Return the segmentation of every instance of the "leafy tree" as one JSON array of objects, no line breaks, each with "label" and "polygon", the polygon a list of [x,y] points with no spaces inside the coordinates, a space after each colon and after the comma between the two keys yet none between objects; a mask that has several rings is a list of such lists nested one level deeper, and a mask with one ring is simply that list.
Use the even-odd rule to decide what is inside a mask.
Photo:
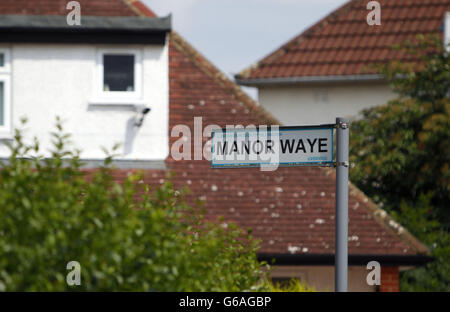
[{"label": "leafy tree", "polygon": [[433,262],[424,267],[406,272],[402,277],[401,290],[450,290],[450,252],[449,248],[450,202],[450,102],[449,98],[450,82],[450,69],[449,56],[442,47],[442,41],[433,37],[418,36],[416,40],[396,47],[408,61],[402,62],[393,62],[377,66],[399,97],[382,106],[364,110],[361,118],[352,123],[351,134],[350,159],[353,165],[350,172],[352,181],[378,203],[392,213],[395,218],[432,249]]},{"label": "leafy tree", "polygon": [[[5,291],[236,291],[267,289],[263,270],[256,258],[257,241],[233,224],[224,225],[203,220],[199,209],[188,206],[183,199],[184,190],[175,190],[169,181],[150,192],[148,185],[142,183],[143,173],[131,173],[121,184],[113,181],[110,155],[105,159],[105,166],[95,172],[87,173],[81,169],[78,151],[71,151],[68,145],[68,135],[64,134],[60,122],[57,123],[58,132],[53,133],[54,145],[51,158],[45,159],[39,155],[39,144],[36,140],[31,144],[25,143],[20,131],[16,130],[14,142],[10,145],[11,157],[3,164],[0,173],[0,290]],[[81,286],[69,286],[66,282],[66,264],[71,261],[78,261],[81,266]]]}]

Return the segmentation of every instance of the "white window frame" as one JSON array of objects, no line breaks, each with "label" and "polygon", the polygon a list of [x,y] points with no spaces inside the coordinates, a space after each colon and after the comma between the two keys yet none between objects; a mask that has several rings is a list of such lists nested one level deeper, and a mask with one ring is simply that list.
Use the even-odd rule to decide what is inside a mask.
[{"label": "white window frame", "polygon": [[[94,99],[91,104],[117,104],[121,105],[132,104],[132,105],[142,103],[142,87],[143,81],[142,66],[143,68],[142,59],[142,49],[129,49],[109,48],[97,49],[96,71]],[[130,55],[134,55],[135,64],[134,65],[134,91],[104,91],[104,70],[103,57],[105,54]]]},{"label": "white window frame", "polygon": [[0,66],[0,80],[3,84],[3,110],[4,124],[0,126],[0,138],[9,138],[12,136],[11,125],[12,127],[11,100],[11,65],[10,50],[7,48],[0,48],[0,54],[4,54],[4,66]]}]

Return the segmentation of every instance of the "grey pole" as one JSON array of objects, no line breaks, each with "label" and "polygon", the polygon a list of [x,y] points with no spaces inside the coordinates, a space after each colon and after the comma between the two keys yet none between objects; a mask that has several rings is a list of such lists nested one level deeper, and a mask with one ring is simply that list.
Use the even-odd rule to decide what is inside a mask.
[{"label": "grey pole", "polygon": [[336,166],[336,200],[335,223],[335,292],[346,292],[348,287],[348,177],[349,163],[348,159],[349,155],[349,120],[344,118],[336,118],[337,129]]}]

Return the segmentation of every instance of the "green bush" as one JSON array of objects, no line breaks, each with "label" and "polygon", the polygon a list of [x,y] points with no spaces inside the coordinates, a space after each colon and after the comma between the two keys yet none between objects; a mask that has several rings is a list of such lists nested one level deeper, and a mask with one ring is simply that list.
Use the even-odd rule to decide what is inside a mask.
[{"label": "green bush", "polygon": [[[58,121],[57,132],[52,134],[54,141],[52,157],[45,159],[39,155],[39,143],[26,144],[20,131],[16,130],[14,142],[10,144],[11,156],[0,171],[0,290],[7,291],[232,291],[259,290],[263,288],[264,275],[261,264],[256,259],[257,242],[248,234],[232,224],[225,226],[216,222],[207,222],[203,220],[199,209],[188,206],[183,199],[184,190],[178,191],[168,182],[150,191],[148,186],[142,182],[142,173],[131,174],[121,183],[113,182],[110,155],[105,160],[105,166],[90,174],[82,170],[78,152],[68,149],[68,135],[64,134]],[[78,261],[81,266],[81,286],[68,286],[66,282],[67,263],[71,261]]]},{"label": "green bush", "polygon": [[315,288],[310,286],[307,284],[302,282],[295,278],[293,278],[285,285],[283,285],[279,283],[268,282],[268,287],[270,292],[316,292]]}]

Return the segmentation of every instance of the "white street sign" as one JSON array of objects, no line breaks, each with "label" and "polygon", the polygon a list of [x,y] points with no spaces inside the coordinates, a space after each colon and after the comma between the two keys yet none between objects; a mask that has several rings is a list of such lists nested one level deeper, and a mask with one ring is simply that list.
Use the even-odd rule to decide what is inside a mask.
[{"label": "white street sign", "polygon": [[301,127],[276,127],[276,129],[259,128],[241,129],[224,129],[214,130],[212,134],[212,155],[211,159],[212,167],[216,168],[274,166],[324,166],[334,164],[333,145],[333,133],[334,125],[325,125],[323,126]]},{"label": "white street sign", "polygon": [[[267,167],[275,169],[279,166],[336,166],[336,207],[335,230],[335,292],[346,292],[348,288],[348,203],[349,139],[349,120],[344,118],[336,118],[336,124],[332,125],[307,126],[299,127],[271,127],[269,131],[267,127],[240,129],[221,129],[212,131],[211,162],[213,168],[231,168],[260,167],[262,171]],[[334,162],[333,147],[333,131],[336,127],[336,162]]]}]

